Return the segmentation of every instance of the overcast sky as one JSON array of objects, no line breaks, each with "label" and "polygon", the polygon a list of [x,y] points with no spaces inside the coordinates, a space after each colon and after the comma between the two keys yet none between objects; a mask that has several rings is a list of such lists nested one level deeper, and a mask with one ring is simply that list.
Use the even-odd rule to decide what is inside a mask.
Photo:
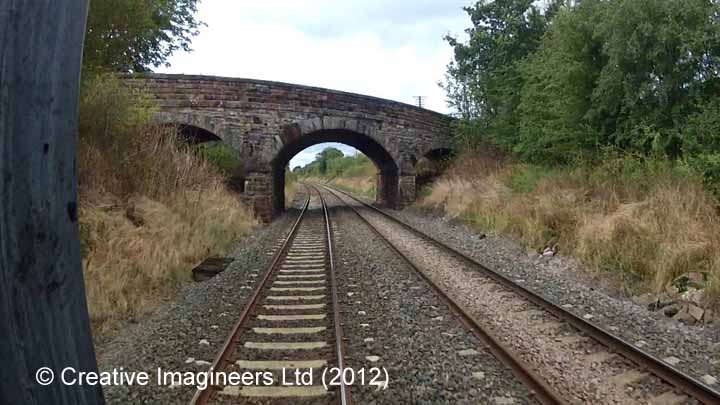
[{"label": "overcast sky", "polygon": [[[171,58],[169,68],[158,68],[158,72],[213,75],[281,81],[353,92],[415,104],[415,96],[425,96],[424,107],[437,111],[447,113],[444,91],[436,85],[444,76],[446,66],[452,58],[452,49],[442,38],[446,34],[461,35],[471,22],[461,7],[471,4],[471,0],[204,0],[199,5],[198,18],[208,24],[193,41],[193,53],[178,53]],[[291,161],[291,167],[308,163],[324,146],[317,145],[302,152]],[[340,149],[347,154],[353,153],[354,149],[344,146]]]}]

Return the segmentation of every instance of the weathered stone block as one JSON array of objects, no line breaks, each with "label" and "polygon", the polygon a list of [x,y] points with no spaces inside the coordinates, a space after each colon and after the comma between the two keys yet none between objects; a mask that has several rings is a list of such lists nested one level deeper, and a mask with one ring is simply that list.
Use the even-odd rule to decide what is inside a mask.
[{"label": "weathered stone block", "polygon": [[398,201],[400,208],[408,205],[415,201],[416,197],[416,185],[415,181],[416,179],[415,175],[400,175],[399,178],[399,201]]}]

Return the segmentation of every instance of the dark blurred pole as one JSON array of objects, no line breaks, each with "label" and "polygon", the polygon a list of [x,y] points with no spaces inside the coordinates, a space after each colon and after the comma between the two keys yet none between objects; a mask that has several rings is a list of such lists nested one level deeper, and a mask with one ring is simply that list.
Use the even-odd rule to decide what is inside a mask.
[{"label": "dark blurred pole", "polygon": [[[94,353],[85,298],[78,237],[75,159],[79,77],[88,0],[0,0],[0,404],[97,404],[103,402],[101,389],[97,386],[65,386],[57,380],[64,366],[86,371],[95,371],[97,367]],[[36,383],[36,370],[49,366],[55,374],[55,381],[46,387]]]}]

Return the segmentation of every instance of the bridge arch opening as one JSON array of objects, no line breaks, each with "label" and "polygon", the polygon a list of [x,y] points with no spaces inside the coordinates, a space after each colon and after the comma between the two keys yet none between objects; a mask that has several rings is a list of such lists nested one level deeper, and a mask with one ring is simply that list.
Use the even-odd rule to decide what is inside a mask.
[{"label": "bridge arch opening", "polygon": [[355,131],[344,129],[330,129],[328,130],[319,130],[296,137],[285,143],[272,162],[273,192],[273,208],[275,213],[285,210],[285,171],[291,159],[303,150],[314,145],[325,143],[339,143],[355,148],[369,158],[377,169],[376,202],[380,205],[391,207],[397,207],[398,201],[399,166],[391,154],[379,143],[367,135]]}]

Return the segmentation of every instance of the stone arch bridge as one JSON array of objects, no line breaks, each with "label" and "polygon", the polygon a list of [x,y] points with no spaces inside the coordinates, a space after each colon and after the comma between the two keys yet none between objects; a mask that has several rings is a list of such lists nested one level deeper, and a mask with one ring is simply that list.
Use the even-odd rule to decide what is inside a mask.
[{"label": "stone arch bridge", "polygon": [[144,89],[160,105],[155,117],[159,124],[175,124],[198,140],[222,140],[238,151],[245,165],[243,196],[260,216],[267,220],[284,208],[284,171],[291,158],[305,148],[322,142],[339,142],[358,149],[371,159],[377,167],[377,203],[394,208],[403,206],[415,199],[415,164],[419,159],[441,156],[450,151],[450,118],[439,113],[398,102],[363,95],[306,86],[258,80],[188,75],[136,74],[123,76],[122,80],[130,86]]}]

